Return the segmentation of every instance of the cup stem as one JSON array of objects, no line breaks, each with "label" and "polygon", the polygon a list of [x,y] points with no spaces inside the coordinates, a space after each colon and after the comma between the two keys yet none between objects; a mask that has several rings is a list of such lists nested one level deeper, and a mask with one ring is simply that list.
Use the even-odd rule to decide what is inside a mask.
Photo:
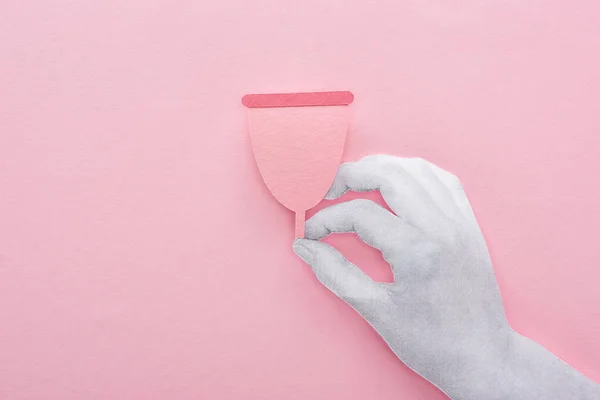
[{"label": "cup stem", "polygon": [[303,238],[304,236],[305,220],[305,211],[303,210],[301,211],[295,211],[295,237],[298,238]]}]

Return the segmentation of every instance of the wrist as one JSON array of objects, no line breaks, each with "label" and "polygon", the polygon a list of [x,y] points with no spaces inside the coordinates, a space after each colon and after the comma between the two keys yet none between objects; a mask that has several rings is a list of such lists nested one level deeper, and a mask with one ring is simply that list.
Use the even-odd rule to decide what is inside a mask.
[{"label": "wrist", "polygon": [[481,347],[460,374],[456,385],[451,385],[446,392],[453,400],[479,399],[494,400],[569,399],[588,400],[600,398],[600,386],[561,360],[552,353],[534,341],[519,334],[510,329],[507,333],[492,341],[490,345]]}]

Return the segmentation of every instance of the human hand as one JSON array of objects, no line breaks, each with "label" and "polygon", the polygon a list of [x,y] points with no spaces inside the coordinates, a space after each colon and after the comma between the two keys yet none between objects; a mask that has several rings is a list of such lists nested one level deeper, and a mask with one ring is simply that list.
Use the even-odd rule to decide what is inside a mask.
[{"label": "human hand", "polygon": [[[294,244],[294,251],[311,266],[320,281],[367,320],[403,362],[454,399],[536,399],[540,398],[581,399],[600,398],[598,386],[565,364],[536,343],[515,333],[507,321],[485,241],[459,179],[448,172],[422,159],[375,155],[342,165],[326,198],[335,199],[349,190],[360,192],[378,190],[395,215],[372,201],[355,200],[331,206],[320,211],[306,222],[306,239],[298,239]],[[393,271],[394,283],[375,282],[360,269],[348,261],[336,249],[318,240],[335,232],[354,232],[366,243],[380,250]]]}]

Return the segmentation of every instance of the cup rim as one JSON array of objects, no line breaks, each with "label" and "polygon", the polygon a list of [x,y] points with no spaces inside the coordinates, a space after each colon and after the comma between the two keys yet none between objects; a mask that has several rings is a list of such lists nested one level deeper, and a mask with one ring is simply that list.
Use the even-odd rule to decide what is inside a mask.
[{"label": "cup rim", "polygon": [[346,106],[352,103],[354,99],[354,95],[349,91],[327,91],[323,92],[309,92],[287,93],[253,94],[246,94],[242,99],[242,104],[249,108],[264,108],[287,107],[331,106]]}]

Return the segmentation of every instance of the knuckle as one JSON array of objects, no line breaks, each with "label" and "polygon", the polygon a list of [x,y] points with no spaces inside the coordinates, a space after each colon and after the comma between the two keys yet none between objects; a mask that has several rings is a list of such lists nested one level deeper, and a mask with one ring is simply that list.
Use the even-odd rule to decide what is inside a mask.
[{"label": "knuckle", "polygon": [[363,161],[374,162],[382,165],[393,164],[397,163],[402,158],[385,154],[372,154],[374,155],[369,155],[362,158],[361,157],[361,161]]},{"label": "knuckle", "polygon": [[368,155],[361,158],[360,161],[379,161],[385,157],[385,155],[381,154],[371,154],[373,155]]},{"label": "knuckle", "polygon": [[431,164],[430,162],[421,157],[413,157],[409,159],[410,161],[411,162],[417,165],[427,165]]},{"label": "knuckle", "polygon": [[350,168],[351,168],[354,163],[352,162],[343,162],[345,163],[341,163],[338,168],[341,171],[346,170]]},{"label": "knuckle", "polygon": [[336,179],[338,182],[341,178],[342,181],[345,180],[350,173],[353,167],[354,163],[350,162],[346,162],[339,165],[336,176]]},{"label": "knuckle", "polygon": [[351,209],[359,211],[370,212],[374,212],[380,207],[378,204],[371,200],[365,199],[356,199],[348,202],[349,205]]},{"label": "knuckle", "polygon": [[453,187],[462,191],[463,190],[463,185],[460,179],[456,175],[449,173],[448,172],[448,177],[449,181]]}]

